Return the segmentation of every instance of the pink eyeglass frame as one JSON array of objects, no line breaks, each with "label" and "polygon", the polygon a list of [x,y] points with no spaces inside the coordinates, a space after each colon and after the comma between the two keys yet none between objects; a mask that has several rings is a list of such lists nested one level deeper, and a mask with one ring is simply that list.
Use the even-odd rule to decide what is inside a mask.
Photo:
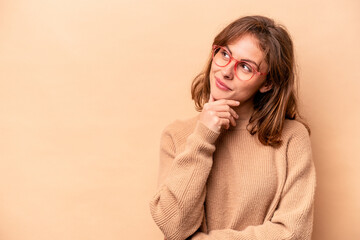
[{"label": "pink eyeglass frame", "polygon": [[[228,63],[226,65],[222,66],[219,65],[214,62],[217,66],[221,67],[225,67],[232,62],[233,59],[235,61],[234,70],[235,75],[240,81],[241,79],[237,76],[236,71],[237,65],[242,62],[249,63],[246,61],[240,61],[234,58],[229,51],[225,48],[221,46],[217,45],[213,45],[212,59],[214,59],[215,54],[215,50],[218,48],[219,48],[227,52],[230,57],[230,59]],[[253,66],[249,65],[252,69],[254,72],[252,76],[252,77],[247,80],[243,80],[244,81],[249,81],[255,74],[260,75],[267,75],[267,73],[262,73],[256,70]]]}]

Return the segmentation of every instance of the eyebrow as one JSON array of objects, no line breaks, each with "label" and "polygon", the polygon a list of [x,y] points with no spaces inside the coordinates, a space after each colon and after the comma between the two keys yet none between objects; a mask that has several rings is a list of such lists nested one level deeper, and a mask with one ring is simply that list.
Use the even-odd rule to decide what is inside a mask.
[{"label": "eyebrow", "polygon": [[[260,68],[258,64],[254,61],[250,59],[242,59],[237,61],[243,61],[252,63],[257,67],[257,71],[260,71]],[[232,56],[232,53],[228,46],[228,45],[225,46],[226,48],[230,53]]]}]

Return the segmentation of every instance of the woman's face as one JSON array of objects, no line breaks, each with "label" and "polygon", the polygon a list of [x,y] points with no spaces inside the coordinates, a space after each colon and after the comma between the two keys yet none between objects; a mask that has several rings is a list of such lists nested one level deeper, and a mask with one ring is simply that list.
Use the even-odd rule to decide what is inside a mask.
[{"label": "woman's face", "polygon": [[[252,104],[252,99],[257,91],[265,92],[271,89],[271,87],[265,85],[266,75],[259,75],[255,74],[251,79],[246,81],[238,79],[235,75],[234,68],[235,62],[233,59],[226,67],[218,67],[213,60],[210,72],[210,88],[212,96],[215,100],[224,99],[230,99],[240,101],[242,105],[247,102]],[[224,46],[235,59],[248,62],[258,71],[265,74],[268,70],[268,67],[265,61],[265,57],[263,52],[259,47],[257,38],[249,34],[247,34],[231,43],[226,46]]]}]

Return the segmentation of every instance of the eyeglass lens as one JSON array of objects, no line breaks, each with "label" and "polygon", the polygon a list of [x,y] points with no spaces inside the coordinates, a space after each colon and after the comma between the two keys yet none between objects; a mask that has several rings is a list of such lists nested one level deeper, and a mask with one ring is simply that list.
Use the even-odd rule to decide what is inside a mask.
[{"label": "eyeglass lens", "polygon": [[[238,78],[245,81],[251,79],[255,73],[254,68],[248,63],[244,61],[236,61],[236,69],[235,73]],[[220,47],[218,47],[214,49],[213,56],[213,60],[215,64],[221,67],[225,67],[226,66],[231,62],[232,58],[231,54],[224,48]]]}]

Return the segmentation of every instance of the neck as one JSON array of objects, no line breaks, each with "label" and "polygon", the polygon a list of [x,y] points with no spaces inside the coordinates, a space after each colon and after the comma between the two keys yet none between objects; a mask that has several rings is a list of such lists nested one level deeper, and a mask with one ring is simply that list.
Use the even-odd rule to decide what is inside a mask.
[{"label": "neck", "polygon": [[235,107],[233,108],[240,118],[234,120],[237,122],[235,127],[230,127],[231,130],[235,130],[246,129],[249,122],[251,116],[253,112],[254,111],[252,102],[244,102],[246,103],[242,103],[237,107]]},{"label": "neck", "polygon": [[242,103],[238,106],[233,108],[238,115],[240,117],[236,120],[238,121],[242,121],[247,120],[247,122],[250,118],[254,110],[253,105],[254,104],[250,101],[246,101],[248,102]]}]

